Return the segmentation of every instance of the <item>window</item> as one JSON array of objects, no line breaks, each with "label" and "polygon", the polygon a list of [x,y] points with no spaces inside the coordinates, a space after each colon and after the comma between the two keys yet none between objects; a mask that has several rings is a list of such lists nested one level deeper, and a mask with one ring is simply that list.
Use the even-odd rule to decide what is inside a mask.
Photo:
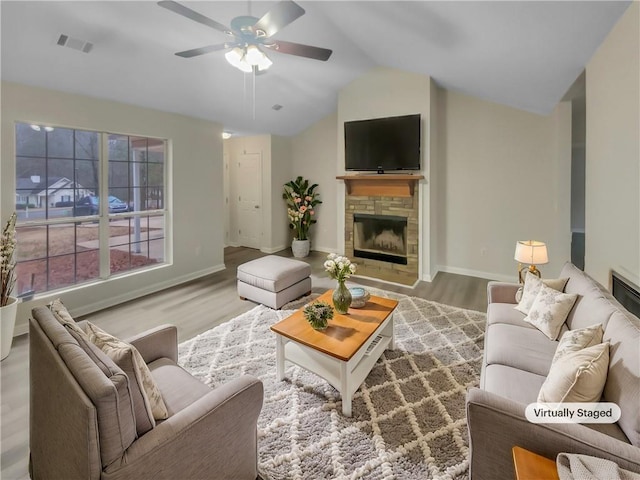
[{"label": "window", "polygon": [[16,209],[18,216],[16,233],[17,241],[17,295],[45,292],[163,263],[165,259],[166,216],[165,197],[166,140],[62,128],[42,128],[19,122],[16,126]]}]

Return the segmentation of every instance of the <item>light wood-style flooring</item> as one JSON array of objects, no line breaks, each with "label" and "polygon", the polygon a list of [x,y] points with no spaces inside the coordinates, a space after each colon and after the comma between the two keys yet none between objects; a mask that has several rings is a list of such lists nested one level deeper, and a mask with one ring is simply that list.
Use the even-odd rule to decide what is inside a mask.
[{"label": "light wood-style flooring", "polygon": [[[236,267],[245,262],[266,255],[257,250],[240,247],[229,247],[225,249],[226,270],[83,317],[119,337],[125,338],[161,324],[170,323],[178,326],[179,342],[184,341],[253,308],[256,304],[238,299],[236,288]],[[29,400],[28,357],[28,334],[14,338],[10,355],[0,365],[1,429],[1,480],[28,480]],[[413,288],[368,279],[352,277],[349,283],[378,288],[423,298],[454,306],[486,312],[487,303],[486,294],[487,280],[448,273],[439,273],[432,283],[420,282]],[[313,291],[320,293],[335,286],[335,281],[328,278],[322,267],[327,255],[313,251],[306,261],[311,264]],[[291,256],[289,249],[278,253],[283,256]]]}]

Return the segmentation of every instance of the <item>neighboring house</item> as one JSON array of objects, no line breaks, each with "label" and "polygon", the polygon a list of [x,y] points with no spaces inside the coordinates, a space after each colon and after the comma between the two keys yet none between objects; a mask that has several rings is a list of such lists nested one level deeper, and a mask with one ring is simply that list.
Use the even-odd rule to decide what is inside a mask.
[{"label": "neighboring house", "polygon": [[74,198],[80,198],[87,195],[92,195],[93,191],[85,188],[81,185],[65,177],[53,177],[49,179],[48,184],[38,176],[33,176],[29,178],[17,178],[16,183],[16,205],[18,208],[28,206],[32,208],[44,208],[47,204],[49,207],[74,205]]}]

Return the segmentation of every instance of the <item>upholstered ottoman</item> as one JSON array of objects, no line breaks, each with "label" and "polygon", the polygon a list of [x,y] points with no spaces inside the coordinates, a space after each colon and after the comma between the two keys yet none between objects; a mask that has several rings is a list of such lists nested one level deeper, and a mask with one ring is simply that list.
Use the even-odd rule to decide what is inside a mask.
[{"label": "upholstered ottoman", "polygon": [[278,256],[270,255],[239,265],[237,269],[237,284],[238,294],[242,300],[248,299],[275,309],[279,309],[285,304],[311,292],[310,266],[302,261]]}]

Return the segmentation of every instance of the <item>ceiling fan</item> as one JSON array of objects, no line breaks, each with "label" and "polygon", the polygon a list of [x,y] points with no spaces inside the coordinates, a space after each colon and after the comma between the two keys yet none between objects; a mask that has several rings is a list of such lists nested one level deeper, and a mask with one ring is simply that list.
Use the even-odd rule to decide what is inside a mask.
[{"label": "ceiling fan", "polygon": [[234,17],[229,27],[215,21],[191,9],[171,0],[158,1],[159,6],[216,30],[224,33],[233,38],[226,42],[178,52],[175,55],[185,58],[189,58],[217,51],[230,49],[224,56],[230,64],[247,73],[267,70],[272,63],[265,53],[263,49],[267,49],[286,54],[294,55],[322,61],[327,61],[333,52],[329,49],[272,39],[272,36],[304,14],[305,10],[292,0],[282,0],[259,19],[250,15]]}]

